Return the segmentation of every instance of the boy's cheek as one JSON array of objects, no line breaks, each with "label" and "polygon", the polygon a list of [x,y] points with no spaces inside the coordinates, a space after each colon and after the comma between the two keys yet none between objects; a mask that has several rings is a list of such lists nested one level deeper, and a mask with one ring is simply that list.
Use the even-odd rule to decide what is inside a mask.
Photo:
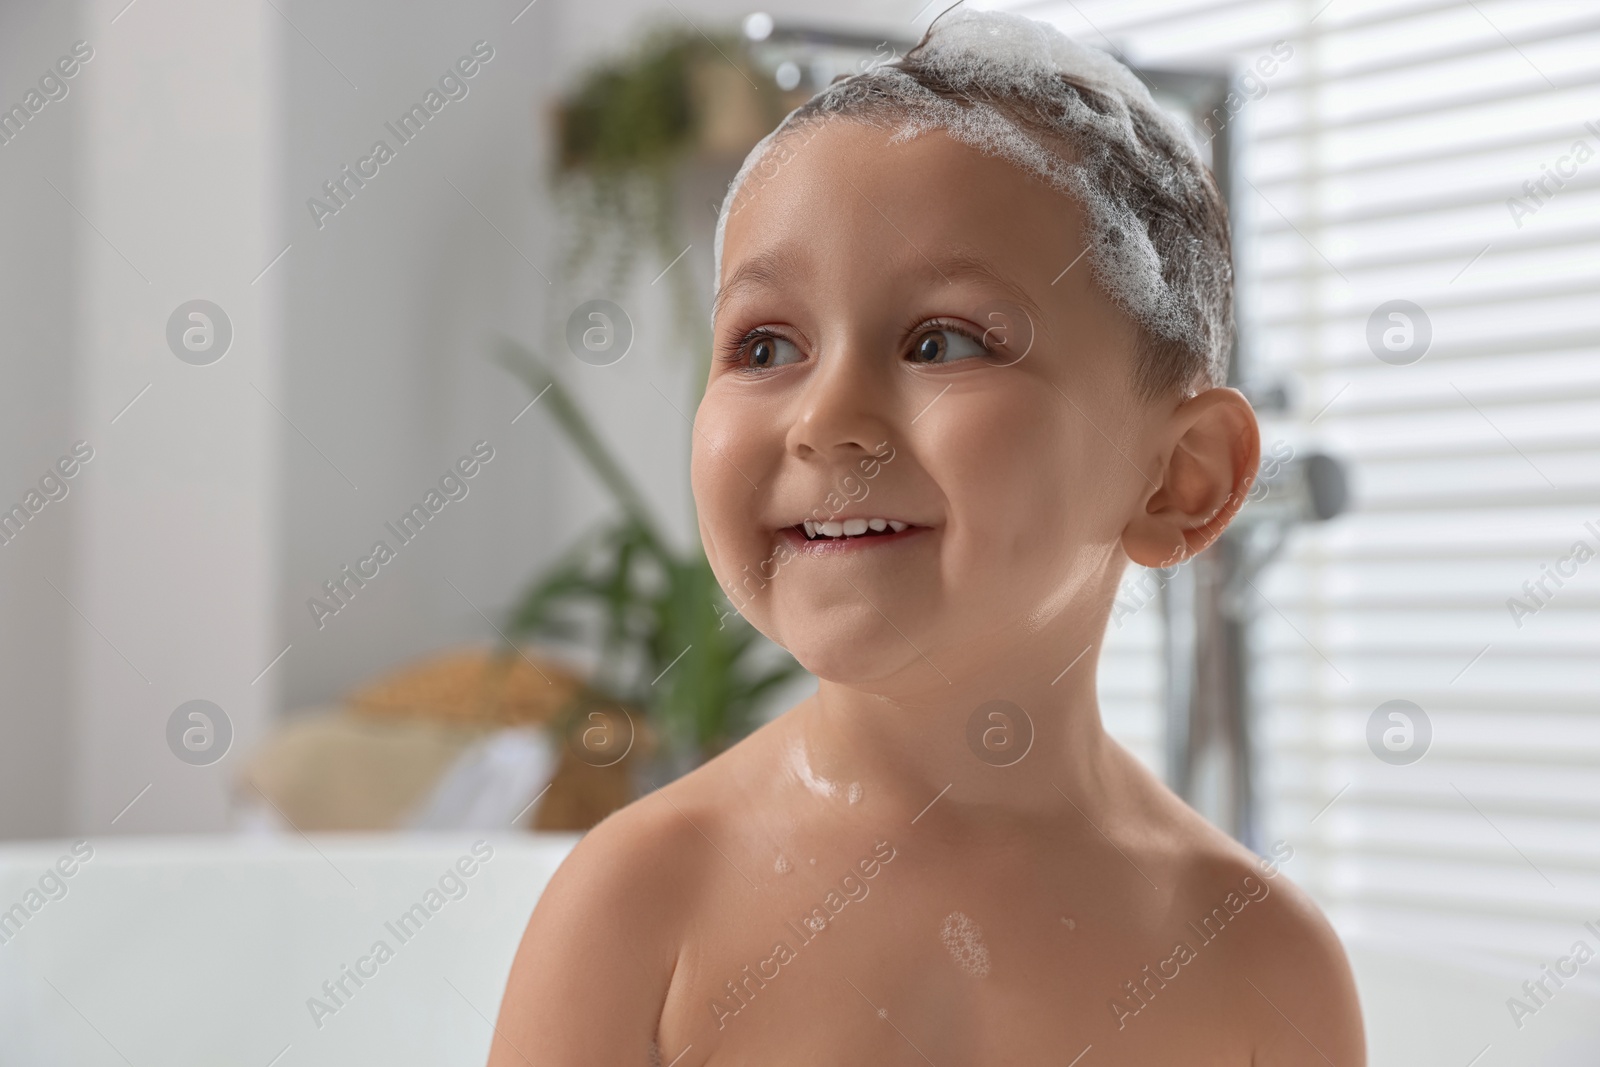
[{"label": "boy's cheek", "polygon": [[[708,530],[725,564],[737,568],[771,553],[774,547],[772,532],[764,528],[764,522],[775,517],[771,505],[752,485],[771,486],[776,472],[764,441],[773,434],[771,427],[752,426],[741,412],[723,413],[708,396],[696,421],[691,456],[691,490],[703,530]],[[773,447],[781,451],[781,438]]]}]

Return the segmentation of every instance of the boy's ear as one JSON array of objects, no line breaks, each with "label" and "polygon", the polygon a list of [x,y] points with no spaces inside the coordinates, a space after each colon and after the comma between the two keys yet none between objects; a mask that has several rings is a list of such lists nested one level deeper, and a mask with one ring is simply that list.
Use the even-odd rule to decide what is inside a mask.
[{"label": "boy's ear", "polygon": [[1121,542],[1131,561],[1152,568],[1171,567],[1197,554],[1217,538],[1243,504],[1256,475],[1260,460],[1259,430],[1253,410],[1239,390],[1214,387],[1184,401],[1170,416],[1163,442],[1160,474],[1146,495],[1141,512],[1125,527]]}]

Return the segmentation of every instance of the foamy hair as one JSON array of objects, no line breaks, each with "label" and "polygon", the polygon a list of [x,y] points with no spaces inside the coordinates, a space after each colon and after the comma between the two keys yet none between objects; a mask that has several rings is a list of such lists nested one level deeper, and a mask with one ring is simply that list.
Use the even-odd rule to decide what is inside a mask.
[{"label": "foamy hair", "polygon": [[1103,52],[1077,44],[1047,24],[1010,13],[959,9],[936,20],[923,41],[903,58],[837,80],[790,114],[752,149],[730,185],[719,214],[714,245],[714,284],[720,284],[725,226],[743,189],[774,147],[799,130],[841,117],[894,131],[891,145],[936,129],[988,155],[1004,158],[1079,201],[1085,211],[1087,258],[1101,288],[1155,340],[1150,365],[1140,368],[1144,384],[1153,394],[1169,387],[1223,383],[1233,336],[1231,255],[1224,204],[1189,135],[1151,99],[1149,91],[1127,67]]}]

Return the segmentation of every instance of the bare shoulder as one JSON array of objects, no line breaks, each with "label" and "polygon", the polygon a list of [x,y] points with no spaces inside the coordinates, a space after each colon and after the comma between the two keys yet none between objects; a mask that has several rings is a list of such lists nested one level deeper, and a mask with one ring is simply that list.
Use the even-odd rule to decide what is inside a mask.
[{"label": "bare shoulder", "polygon": [[649,1064],[659,1013],[677,960],[686,909],[697,888],[690,825],[676,813],[664,791],[656,791],[613,814],[583,836],[542,891],[512,964],[489,1062],[490,1067],[515,1067],[538,1049],[537,1062],[553,1066],[585,1063]]},{"label": "bare shoulder", "polygon": [[1278,841],[1260,858],[1214,829],[1215,838],[1196,849],[1189,901],[1197,939],[1209,938],[1228,947],[1216,954],[1216,975],[1229,1001],[1240,1006],[1242,1018],[1250,1019],[1254,1037],[1252,1067],[1329,1063],[1342,1067],[1364,1067],[1366,1059],[1364,1030],[1356,986],[1342,942],[1321,910],[1282,868],[1294,859],[1293,845]]},{"label": "bare shoulder", "polygon": [[1240,976],[1270,1011],[1264,1011],[1254,1060],[1256,1067],[1309,1062],[1313,1050],[1318,1062],[1330,1061],[1343,1067],[1364,1067],[1366,1060],[1365,1034],[1355,980],[1344,948],[1334,929],[1317,905],[1280,870],[1273,877],[1261,870],[1260,882],[1271,890],[1258,927],[1244,938],[1236,963]]},{"label": "bare shoulder", "polygon": [[1185,969],[1192,959],[1211,974],[1218,1005],[1226,1005],[1225,1014],[1246,1024],[1252,1037],[1251,1067],[1312,1064],[1366,1067],[1365,1035],[1355,981],[1345,950],[1333,927],[1309,895],[1291,881],[1284,868],[1295,860],[1292,842],[1276,841],[1259,857],[1207,821],[1129,754],[1123,761],[1127,790],[1121,795],[1132,833],[1127,842],[1158,863],[1176,888],[1171,899],[1172,918],[1184,941],[1163,967]]},{"label": "bare shoulder", "polygon": [[524,1067],[526,1054],[537,1048],[541,1067],[596,1063],[645,1065],[658,1062],[654,1046],[664,1003],[691,941],[708,895],[707,880],[722,874],[727,858],[716,841],[726,845],[732,812],[748,811],[754,761],[769,738],[765,727],[689,773],[639,798],[584,834],[540,895],[515,957],[502,1004],[489,1067]]}]

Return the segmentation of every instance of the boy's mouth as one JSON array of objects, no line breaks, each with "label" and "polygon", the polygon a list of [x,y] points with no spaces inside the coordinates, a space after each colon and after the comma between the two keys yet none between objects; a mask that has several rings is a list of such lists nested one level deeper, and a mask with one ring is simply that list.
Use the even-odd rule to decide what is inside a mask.
[{"label": "boy's mouth", "polygon": [[888,533],[899,533],[912,525],[901,520],[872,517],[825,521],[805,520],[798,525],[809,540],[876,536]]},{"label": "boy's mouth", "polygon": [[779,529],[778,536],[800,550],[811,554],[874,545],[885,545],[906,540],[930,528],[898,519],[879,516],[854,516],[822,521],[807,519]]}]

